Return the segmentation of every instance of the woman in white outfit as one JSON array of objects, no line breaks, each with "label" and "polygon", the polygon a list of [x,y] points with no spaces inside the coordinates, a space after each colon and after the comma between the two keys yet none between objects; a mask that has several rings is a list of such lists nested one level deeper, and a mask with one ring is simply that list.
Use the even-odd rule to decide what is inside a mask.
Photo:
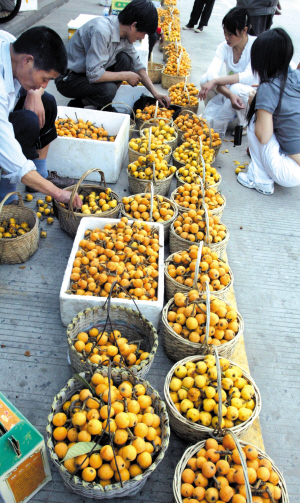
[{"label": "woman in white outfit", "polygon": [[[249,95],[253,90],[252,86],[258,82],[252,72],[250,60],[250,54],[252,45],[255,40],[255,37],[248,35],[249,23],[249,17],[245,9],[235,7],[228,12],[222,21],[225,39],[226,41],[220,44],[217,49],[214,58],[207,71],[200,79],[201,90],[198,97],[203,100],[211,98],[208,102],[203,115],[208,121],[211,127],[224,138],[229,123],[237,117],[239,125],[246,125],[246,119],[247,107]],[[220,76],[222,68],[225,63],[226,69],[226,76]]]},{"label": "woman in white outfit", "polygon": [[276,28],[260,35],[253,44],[251,52],[251,63],[253,72],[257,73],[260,79],[260,84],[250,107],[248,115],[248,140],[251,157],[251,161],[247,173],[239,173],[238,181],[248,188],[253,188],[266,195],[271,195],[274,191],[274,182],[285,187],[293,187],[300,184],[300,69],[292,70],[289,65],[293,55],[293,44],[288,34],[282,28]]}]

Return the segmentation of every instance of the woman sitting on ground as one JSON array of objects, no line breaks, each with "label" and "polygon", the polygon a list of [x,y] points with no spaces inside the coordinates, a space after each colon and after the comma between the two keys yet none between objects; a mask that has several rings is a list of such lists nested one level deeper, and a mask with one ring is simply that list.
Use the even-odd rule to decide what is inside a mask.
[{"label": "woman sitting on ground", "polygon": [[274,191],[274,182],[285,187],[292,187],[300,185],[300,69],[292,70],[289,65],[294,51],[291,39],[284,29],[275,28],[260,35],[254,42],[251,52],[251,63],[253,72],[257,73],[260,79],[260,83],[248,113],[248,140],[251,157],[251,161],[247,173],[239,173],[238,181],[247,188],[253,188],[266,195],[271,195]]},{"label": "woman sitting on ground", "polygon": [[[200,83],[201,87],[199,95],[200,100],[206,100],[207,104],[203,115],[208,121],[211,127],[223,137],[224,137],[229,123],[237,117],[239,125],[246,125],[246,117],[249,94],[253,92],[252,86],[258,83],[251,70],[250,55],[252,45],[256,38],[247,34],[250,26],[249,19],[246,9],[233,7],[226,15],[222,21],[225,39],[226,41],[219,45],[215,54],[214,58],[207,71],[201,78]],[[222,77],[220,75],[224,62],[226,66],[226,76]]]}]

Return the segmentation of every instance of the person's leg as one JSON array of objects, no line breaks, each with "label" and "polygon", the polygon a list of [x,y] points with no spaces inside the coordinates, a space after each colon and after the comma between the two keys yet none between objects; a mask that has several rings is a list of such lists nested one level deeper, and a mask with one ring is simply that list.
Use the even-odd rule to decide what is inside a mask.
[{"label": "person's leg", "polygon": [[149,47],[148,57],[148,61],[150,61],[151,55],[152,52],[154,47],[158,40],[158,34],[156,32],[151,35],[148,35]]},{"label": "person's leg", "polygon": [[255,127],[254,116],[248,126],[248,143],[251,156],[251,161],[249,165],[247,174],[243,173],[243,175],[246,175],[250,183],[254,185],[265,185],[274,188],[274,182],[272,178],[268,175],[264,167],[261,154],[260,144],[255,134]]},{"label": "person's leg", "polygon": [[288,156],[280,152],[280,146],[274,133],[269,142],[265,145],[259,145],[262,163],[267,175],[278,184],[284,187],[294,187],[300,185],[300,166],[292,159]]},{"label": "person's leg", "polygon": [[198,29],[203,28],[203,27],[208,25],[208,22],[212,13],[213,8],[214,6],[215,0],[207,0],[203,9],[199,23]]},{"label": "person's leg", "polygon": [[195,0],[194,3],[192,11],[190,15],[190,19],[187,25],[186,24],[186,28],[192,28],[197,24],[202,12],[205,2],[205,0]]},{"label": "person's leg", "polygon": [[249,16],[251,27],[249,31],[250,36],[251,35],[258,36],[264,32],[270,29],[273,19],[273,15],[259,15],[255,16],[251,15],[253,16]]}]

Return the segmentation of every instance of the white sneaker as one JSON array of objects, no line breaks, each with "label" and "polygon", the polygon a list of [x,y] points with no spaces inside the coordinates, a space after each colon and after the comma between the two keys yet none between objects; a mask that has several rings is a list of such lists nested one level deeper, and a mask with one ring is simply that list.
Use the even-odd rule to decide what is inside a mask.
[{"label": "white sneaker", "polygon": [[185,25],[184,27],[183,25],[183,30],[191,30],[194,28],[187,25]]},{"label": "white sneaker", "polygon": [[249,179],[247,173],[242,173],[240,172],[237,177],[238,182],[245,187],[256,190],[260,193],[264,195],[272,195],[274,192],[274,184],[257,184]]}]

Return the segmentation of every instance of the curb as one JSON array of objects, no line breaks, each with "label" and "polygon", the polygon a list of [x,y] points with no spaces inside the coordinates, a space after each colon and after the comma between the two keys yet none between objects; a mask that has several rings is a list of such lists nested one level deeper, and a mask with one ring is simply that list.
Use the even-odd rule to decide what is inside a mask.
[{"label": "curb", "polygon": [[44,0],[42,5],[37,11],[29,12],[23,12],[19,13],[11,22],[5,23],[1,25],[1,29],[5,30],[15,36],[17,36],[27,29],[46,16],[51,12],[69,1],[70,0]]}]

